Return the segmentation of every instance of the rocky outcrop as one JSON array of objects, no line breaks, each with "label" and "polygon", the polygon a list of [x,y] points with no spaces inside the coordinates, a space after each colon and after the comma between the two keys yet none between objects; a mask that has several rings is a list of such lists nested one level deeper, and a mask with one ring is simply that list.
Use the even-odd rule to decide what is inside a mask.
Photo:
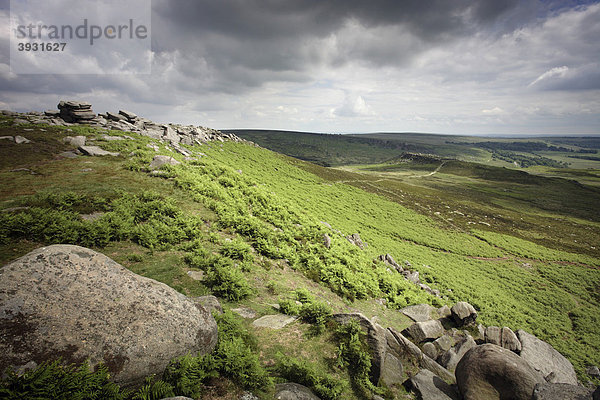
[{"label": "rocky outcrop", "polygon": [[70,245],[54,245],[35,250],[0,269],[0,371],[60,357],[67,363],[77,363],[89,359],[91,367],[104,362],[115,382],[128,386],[143,383],[145,376],[161,374],[172,358],[191,353],[207,353],[213,349],[217,340],[217,326],[211,314],[166,285],[134,274],[104,255],[82,247]]},{"label": "rocky outcrop", "polygon": [[548,382],[555,383],[564,383],[573,385],[577,385],[577,377],[572,364],[549,344],[539,339],[535,336],[523,330],[519,330],[517,334],[522,346],[520,355],[525,360],[536,370],[540,372]]},{"label": "rocky outcrop", "polygon": [[65,122],[74,123],[83,123],[91,121],[95,119],[97,115],[93,112],[91,103],[76,101],[60,101],[58,105],[58,109],[60,110],[59,115]]},{"label": "rocky outcrop", "polygon": [[530,400],[536,384],[543,383],[543,377],[536,371],[523,359],[512,352],[499,346],[491,344],[485,344],[473,348],[466,353],[457,366],[455,375],[459,389],[465,400]]},{"label": "rocky outcrop", "polygon": [[58,105],[59,111],[48,110],[44,112],[36,112],[20,113],[3,110],[0,114],[16,118],[13,123],[24,124],[46,124],[58,126],[68,126],[78,124],[83,124],[98,128],[136,133],[166,142],[183,155],[187,156],[186,151],[181,145],[202,144],[213,141],[223,142],[228,141],[234,141],[238,142],[242,140],[234,134],[224,133],[214,129],[199,126],[172,124],[163,124],[154,122],[149,119],[141,117],[130,111],[121,110],[117,113],[111,112],[95,114],[90,103],[79,101],[68,101],[62,100]]},{"label": "rocky outcrop", "polygon": [[399,272],[403,272],[403,268],[394,260],[392,256],[388,253],[389,254],[383,254],[378,257],[378,259]]}]

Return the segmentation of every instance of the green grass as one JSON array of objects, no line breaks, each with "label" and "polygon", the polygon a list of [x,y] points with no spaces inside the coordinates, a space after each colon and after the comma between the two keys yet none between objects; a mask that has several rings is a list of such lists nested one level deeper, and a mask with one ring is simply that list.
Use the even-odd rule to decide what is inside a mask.
[{"label": "green grass", "polygon": [[[37,173],[11,172],[11,164],[0,168],[2,208],[29,207],[0,214],[11,226],[0,248],[3,263],[13,259],[35,247],[53,242],[59,229],[48,230],[46,225],[25,226],[26,216],[63,215],[57,226],[69,226],[71,242],[79,244],[92,227],[105,227],[106,237],[93,246],[135,272],[161,281],[190,296],[216,292],[227,306],[245,305],[262,315],[276,312],[271,307],[291,292],[304,288],[334,311],[359,311],[401,331],[409,322],[395,309],[422,302],[439,305],[469,300],[478,310],[482,323],[527,330],[552,344],[573,362],[580,377],[588,364],[600,364],[600,327],[595,316],[600,314],[599,251],[590,248],[600,239],[598,221],[588,214],[596,203],[597,191],[560,179],[539,178],[512,171],[454,162],[445,164],[438,173],[425,177],[407,177],[429,171],[436,164],[412,168],[410,163],[395,169],[328,169],[242,143],[211,143],[200,148],[189,147],[200,159],[167,168],[168,178],[151,177],[143,170],[155,153],[144,145],[151,139],[138,137],[129,143],[99,142],[102,147],[125,154],[121,157],[61,159],[54,155],[68,147],[60,141],[63,130],[51,133],[27,131],[36,140],[33,148],[6,147],[1,155],[26,150],[38,156],[19,164]],[[348,371],[330,366],[337,353],[329,340],[332,333],[328,328],[319,336],[310,338],[310,324],[299,321],[280,331],[255,330],[259,340],[255,351],[263,366],[274,365],[277,352],[291,352],[294,357],[316,360],[319,373],[349,380]],[[443,300],[427,294],[375,259],[388,252],[400,263],[409,261],[424,282],[443,293]],[[368,246],[362,251],[344,237],[357,232]],[[99,210],[106,214],[95,221],[83,221],[81,214]],[[188,270],[204,270],[206,280],[196,282],[187,275]],[[306,320],[317,320],[324,310],[312,310]],[[356,398],[358,392],[346,388],[342,398]],[[323,246],[323,234],[331,236],[331,249]],[[160,153],[185,161],[162,146]],[[565,192],[579,199],[562,200]],[[0,126],[3,135],[15,129]],[[38,145],[48,153],[31,151]],[[563,244],[567,236],[578,242]]]}]

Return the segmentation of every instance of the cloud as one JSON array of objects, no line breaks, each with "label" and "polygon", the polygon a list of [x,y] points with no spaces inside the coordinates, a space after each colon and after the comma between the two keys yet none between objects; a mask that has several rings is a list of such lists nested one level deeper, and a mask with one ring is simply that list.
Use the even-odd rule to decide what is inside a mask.
[{"label": "cloud", "polygon": [[535,85],[539,82],[546,80],[551,79],[555,77],[562,78],[568,73],[569,69],[566,65],[561,67],[556,67],[549,70],[545,72],[538,77],[528,85],[530,87]]},{"label": "cloud", "polygon": [[349,117],[370,116],[375,114],[371,108],[366,102],[362,96],[358,95],[346,95],[343,103],[340,107],[332,109],[332,115],[337,116],[345,117]]},{"label": "cloud", "polygon": [[[600,46],[596,38],[600,36],[600,3],[574,6],[561,1],[515,0],[454,1],[450,0],[417,1],[307,0],[152,0],[152,75],[14,75],[9,72],[8,40],[0,37],[0,101],[1,107],[22,110],[54,108],[59,98],[89,99],[97,112],[125,108],[157,120],[211,125],[217,128],[246,127],[325,131],[421,131],[459,133],[515,133],[546,129],[591,132],[600,132]],[[63,12],[59,7],[47,6],[48,18]],[[96,62],[119,62],[103,54]],[[0,0],[0,17],[6,9],[7,0]],[[543,114],[520,110],[544,110]],[[503,124],[495,124],[501,117]]]}]

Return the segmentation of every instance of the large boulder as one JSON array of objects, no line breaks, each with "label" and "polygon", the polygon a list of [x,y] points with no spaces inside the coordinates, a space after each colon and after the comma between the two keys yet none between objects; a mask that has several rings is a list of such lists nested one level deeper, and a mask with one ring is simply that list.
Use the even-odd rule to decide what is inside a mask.
[{"label": "large boulder", "polygon": [[455,375],[459,389],[465,400],[530,400],[536,384],[544,382],[543,377],[524,360],[509,350],[493,344],[485,344],[473,348],[466,353],[457,365]]},{"label": "large boulder", "polygon": [[522,330],[518,330],[517,334],[522,346],[520,355],[524,359],[535,369],[541,373],[549,383],[565,383],[573,385],[578,385],[577,377],[572,364],[549,344],[537,338],[537,337]]},{"label": "large boulder", "polygon": [[415,305],[412,305],[404,308],[399,311],[416,322],[424,322],[432,319],[431,317],[431,313],[435,308],[428,304],[419,304]]},{"label": "large boulder", "polygon": [[70,245],[53,245],[35,250],[0,269],[0,370],[15,368],[61,357],[67,363],[79,363],[88,359],[92,367],[100,363],[105,364],[115,382],[127,386],[143,383],[145,377],[154,374],[161,374],[172,358],[187,354],[208,353],[215,347],[217,340],[217,325],[210,313],[166,285],[134,274],[104,255],[82,247]]}]

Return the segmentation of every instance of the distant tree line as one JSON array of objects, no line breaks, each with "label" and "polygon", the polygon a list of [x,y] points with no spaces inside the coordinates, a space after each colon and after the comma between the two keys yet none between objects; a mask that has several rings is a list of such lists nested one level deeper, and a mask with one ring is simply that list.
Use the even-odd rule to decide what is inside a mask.
[{"label": "distant tree line", "polygon": [[564,168],[568,167],[568,163],[554,160],[546,157],[538,156],[529,156],[516,153],[508,151],[501,150],[497,150],[492,152],[492,158],[502,160],[511,163],[517,163],[520,167],[525,168],[538,165],[543,166],[547,166],[555,168]]},{"label": "distant tree line", "polygon": [[534,141],[522,142],[496,142],[490,141],[474,143],[462,142],[455,142],[447,141],[448,144],[465,145],[481,148],[492,151],[496,151],[500,150],[522,152],[548,151],[557,152],[584,153],[595,153],[595,150],[585,149],[575,150],[561,146],[549,145],[543,142]]}]

